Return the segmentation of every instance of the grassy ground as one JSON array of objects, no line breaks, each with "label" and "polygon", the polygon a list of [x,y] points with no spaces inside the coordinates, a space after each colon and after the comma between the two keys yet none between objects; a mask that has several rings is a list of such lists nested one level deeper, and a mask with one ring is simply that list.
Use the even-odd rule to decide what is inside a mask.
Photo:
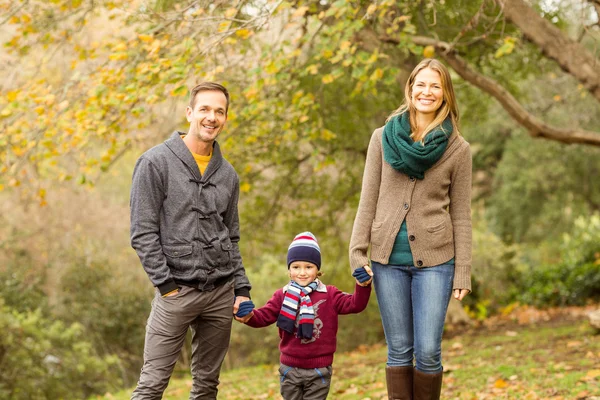
[{"label": "grassy ground", "polygon": [[[463,332],[443,341],[443,348],[445,372],[442,399],[478,400],[485,399],[575,399],[600,400],[600,335],[596,334],[585,319],[561,316],[544,321],[539,320],[523,325],[507,320]],[[337,354],[334,363],[334,377],[329,399],[364,400],[386,399],[385,370],[386,348],[381,345],[376,347],[360,348],[351,353]],[[276,365],[268,365],[222,372],[219,399],[280,399]],[[188,398],[191,381],[189,375],[179,379],[172,380],[165,394],[164,400],[183,400]],[[108,395],[97,399],[129,400],[130,390]]]}]

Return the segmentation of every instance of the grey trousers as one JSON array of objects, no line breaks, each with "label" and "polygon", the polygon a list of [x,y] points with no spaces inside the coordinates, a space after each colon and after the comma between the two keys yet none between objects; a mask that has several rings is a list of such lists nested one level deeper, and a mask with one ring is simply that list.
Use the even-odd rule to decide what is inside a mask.
[{"label": "grey trousers", "polygon": [[216,399],[221,366],[229,346],[233,313],[232,315],[234,298],[233,280],[209,292],[203,292],[194,288],[183,286],[178,295],[163,298],[158,291],[153,299],[151,312],[147,322],[144,353],[144,362],[138,384],[131,397],[132,400],[160,400],[167,386],[185,340],[188,328],[192,328],[192,343],[191,370],[193,383],[189,399]]},{"label": "grey trousers", "polygon": [[279,372],[280,376],[280,393],[285,400],[324,400],[327,398],[330,388],[332,373],[332,367],[307,369],[291,367],[284,364],[280,364]]}]

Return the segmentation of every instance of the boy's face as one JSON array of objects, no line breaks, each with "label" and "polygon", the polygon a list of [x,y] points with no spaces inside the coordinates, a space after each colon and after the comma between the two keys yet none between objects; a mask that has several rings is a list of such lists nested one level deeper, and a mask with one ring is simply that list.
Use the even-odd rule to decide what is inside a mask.
[{"label": "boy's face", "polygon": [[289,269],[290,278],[298,284],[302,286],[306,286],[312,282],[316,279],[318,274],[318,270],[316,265],[310,262],[302,261],[295,261],[290,264]]}]

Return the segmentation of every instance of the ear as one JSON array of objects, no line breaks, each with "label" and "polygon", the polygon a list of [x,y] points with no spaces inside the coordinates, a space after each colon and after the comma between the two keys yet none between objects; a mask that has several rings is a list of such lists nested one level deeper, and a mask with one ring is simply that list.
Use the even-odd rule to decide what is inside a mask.
[{"label": "ear", "polygon": [[187,106],[186,109],[186,117],[187,121],[191,123],[192,121],[193,111],[191,107],[189,106]]}]

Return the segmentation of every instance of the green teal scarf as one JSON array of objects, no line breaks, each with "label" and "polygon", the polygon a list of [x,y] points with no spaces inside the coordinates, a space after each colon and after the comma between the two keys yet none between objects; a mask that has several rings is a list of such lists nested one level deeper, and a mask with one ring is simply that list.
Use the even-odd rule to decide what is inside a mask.
[{"label": "green teal scarf", "polygon": [[453,129],[452,123],[450,117],[446,118],[441,125],[435,128],[426,135],[423,143],[414,141],[410,136],[411,130],[408,111],[393,117],[387,122],[384,128],[382,140],[384,156],[385,161],[391,165],[394,169],[409,176],[413,176],[419,179],[423,179],[425,171],[435,164],[442,156],[448,144],[448,139],[452,133]]}]

